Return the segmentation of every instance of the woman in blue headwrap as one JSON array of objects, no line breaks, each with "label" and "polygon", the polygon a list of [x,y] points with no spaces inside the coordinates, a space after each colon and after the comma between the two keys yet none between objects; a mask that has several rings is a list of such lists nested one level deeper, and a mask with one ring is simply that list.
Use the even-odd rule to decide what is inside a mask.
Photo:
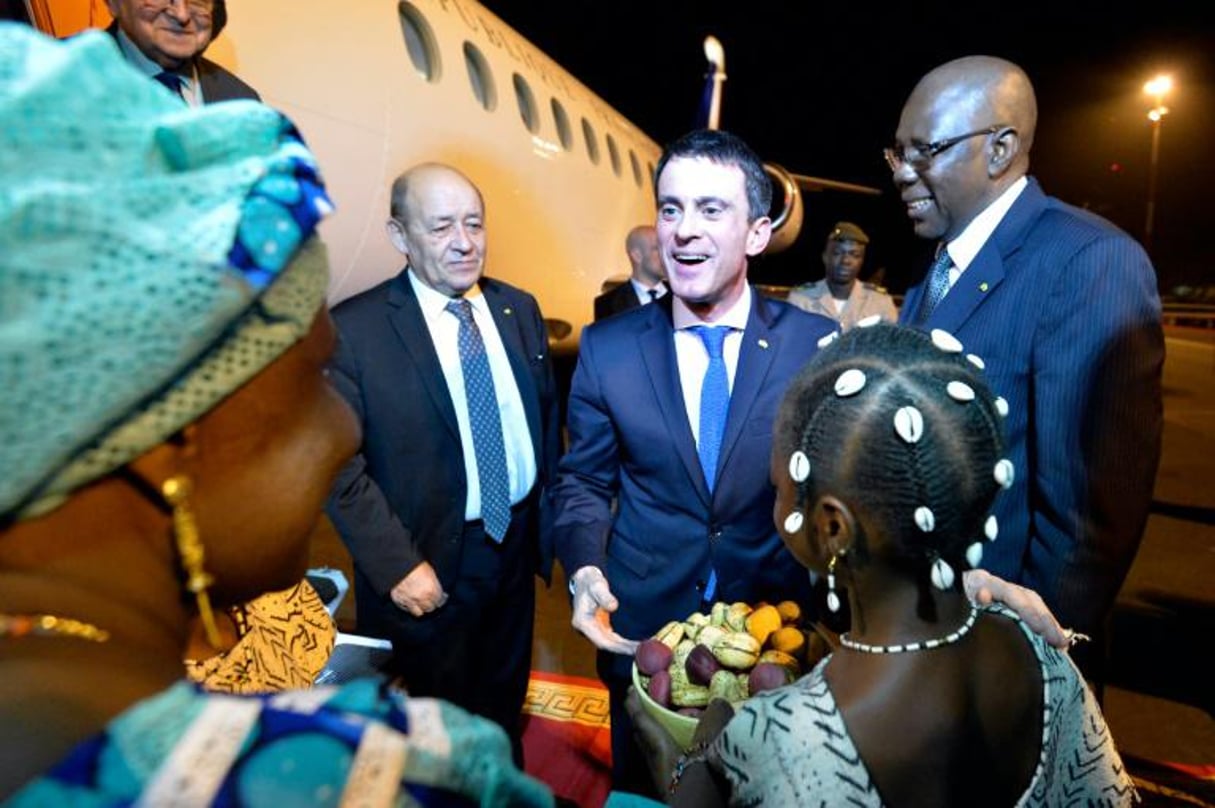
[{"label": "woman in blue headwrap", "polygon": [[311,156],[283,116],[260,104],[241,102],[189,110],[124,65],[112,42],[98,33],[56,43],[22,26],[0,24],[0,692],[0,801],[15,805],[239,805],[412,804],[552,805],[548,790],[512,767],[508,740],[499,728],[438,701],[405,698],[377,680],[250,698],[206,693],[183,678],[182,654],[195,621],[214,635],[213,612],[298,583],[308,559],[307,543],[333,479],[359,442],[357,421],[323,376],[335,335],[324,307],[328,264],[315,225],[330,209]]}]

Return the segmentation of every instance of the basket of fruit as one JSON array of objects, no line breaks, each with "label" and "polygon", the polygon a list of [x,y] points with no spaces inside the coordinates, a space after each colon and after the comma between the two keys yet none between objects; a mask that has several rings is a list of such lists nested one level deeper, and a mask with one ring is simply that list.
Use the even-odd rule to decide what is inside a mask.
[{"label": "basket of fruit", "polygon": [[668,730],[681,748],[689,748],[702,709],[714,698],[723,698],[736,705],[759,692],[788,684],[810,670],[834,645],[826,630],[814,625],[803,625],[800,606],[791,600],[777,605],[715,602],[708,614],[696,612],[683,621],[673,621],[639,644],[633,664],[633,681],[646,711]]}]

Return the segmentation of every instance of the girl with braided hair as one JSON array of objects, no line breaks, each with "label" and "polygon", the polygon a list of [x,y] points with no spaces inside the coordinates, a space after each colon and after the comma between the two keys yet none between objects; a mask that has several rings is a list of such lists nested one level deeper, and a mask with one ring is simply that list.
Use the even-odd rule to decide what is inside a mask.
[{"label": "girl with braided hair", "polygon": [[697,805],[975,805],[1131,804],[1137,797],[1093,696],[1066,652],[1053,648],[1005,607],[973,603],[962,586],[962,571],[980,565],[984,545],[998,540],[999,526],[988,513],[1001,488],[1011,484],[1015,471],[1003,456],[1002,424],[1008,405],[991,393],[982,376],[983,361],[942,330],[928,334],[893,326],[875,325],[851,330],[819,353],[789,386],[776,423],[771,474],[777,493],[774,517],[787,546],[797,559],[827,581],[827,609],[851,608],[851,625],[836,650],[799,681],[748,699],[733,717],[726,702],[715,702],[702,718],[693,747],[677,763],[670,790],[672,804]]}]

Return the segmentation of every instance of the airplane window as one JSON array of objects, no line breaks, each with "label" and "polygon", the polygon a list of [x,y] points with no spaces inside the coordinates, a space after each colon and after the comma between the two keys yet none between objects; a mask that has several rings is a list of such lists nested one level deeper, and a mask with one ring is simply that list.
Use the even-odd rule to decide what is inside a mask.
[{"label": "airplane window", "polygon": [[568,116],[562,104],[556,98],[552,98],[551,104],[554,120],[559,136],[561,144],[566,151],[570,151],[573,147],[573,137]]},{"label": "airplane window", "polygon": [[587,153],[592,163],[598,165],[600,158],[597,137],[594,128],[584,117],[581,122]]},{"label": "airplane window", "polygon": [[629,153],[630,163],[635,184],[639,187],[642,185],[642,181],[641,168],[637,157],[634,151],[630,148]]},{"label": "airplane window", "polygon": [[440,54],[431,27],[418,9],[411,3],[402,0],[398,4],[399,19],[408,54],[417,73],[426,80],[433,83],[439,81],[441,74],[441,65]]},{"label": "airplane window", "polygon": [[468,71],[471,88],[477,100],[486,111],[493,111],[496,107],[496,92],[491,71],[488,64],[480,50],[473,43],[465,41],[463,48],[466,65]]},{"label": "airplane window", "polygon": [[655,179],[655,168],[652,162],[647,162],[647,176],[652,184]]},{"label": "airplane window", "polygon": [[540,121],[534,96],[530,87],[525,78],[517,73],[513,73],[513,81],[517,102],[522,119],[528,130],[535,135],[540,129]]},{"label": "airplane window", "polygon": [[613,172],[617,177],[621,176],[621,162],[618,148],[612,135],[608,134],[606,139],[611,165]]}]

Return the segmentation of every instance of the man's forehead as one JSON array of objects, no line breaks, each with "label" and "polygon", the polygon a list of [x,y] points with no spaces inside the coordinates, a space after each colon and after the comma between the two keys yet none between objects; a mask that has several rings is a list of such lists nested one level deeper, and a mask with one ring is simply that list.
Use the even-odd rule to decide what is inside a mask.
[{"label": "man's forehead", "polygon": [[664,167],[658,183],[659,196],[675,196],[691,198],[714,197],[725,199],[745,195],[745,175],[738,165],[716,162],[704,157],[681,157],[673,157]]}]

